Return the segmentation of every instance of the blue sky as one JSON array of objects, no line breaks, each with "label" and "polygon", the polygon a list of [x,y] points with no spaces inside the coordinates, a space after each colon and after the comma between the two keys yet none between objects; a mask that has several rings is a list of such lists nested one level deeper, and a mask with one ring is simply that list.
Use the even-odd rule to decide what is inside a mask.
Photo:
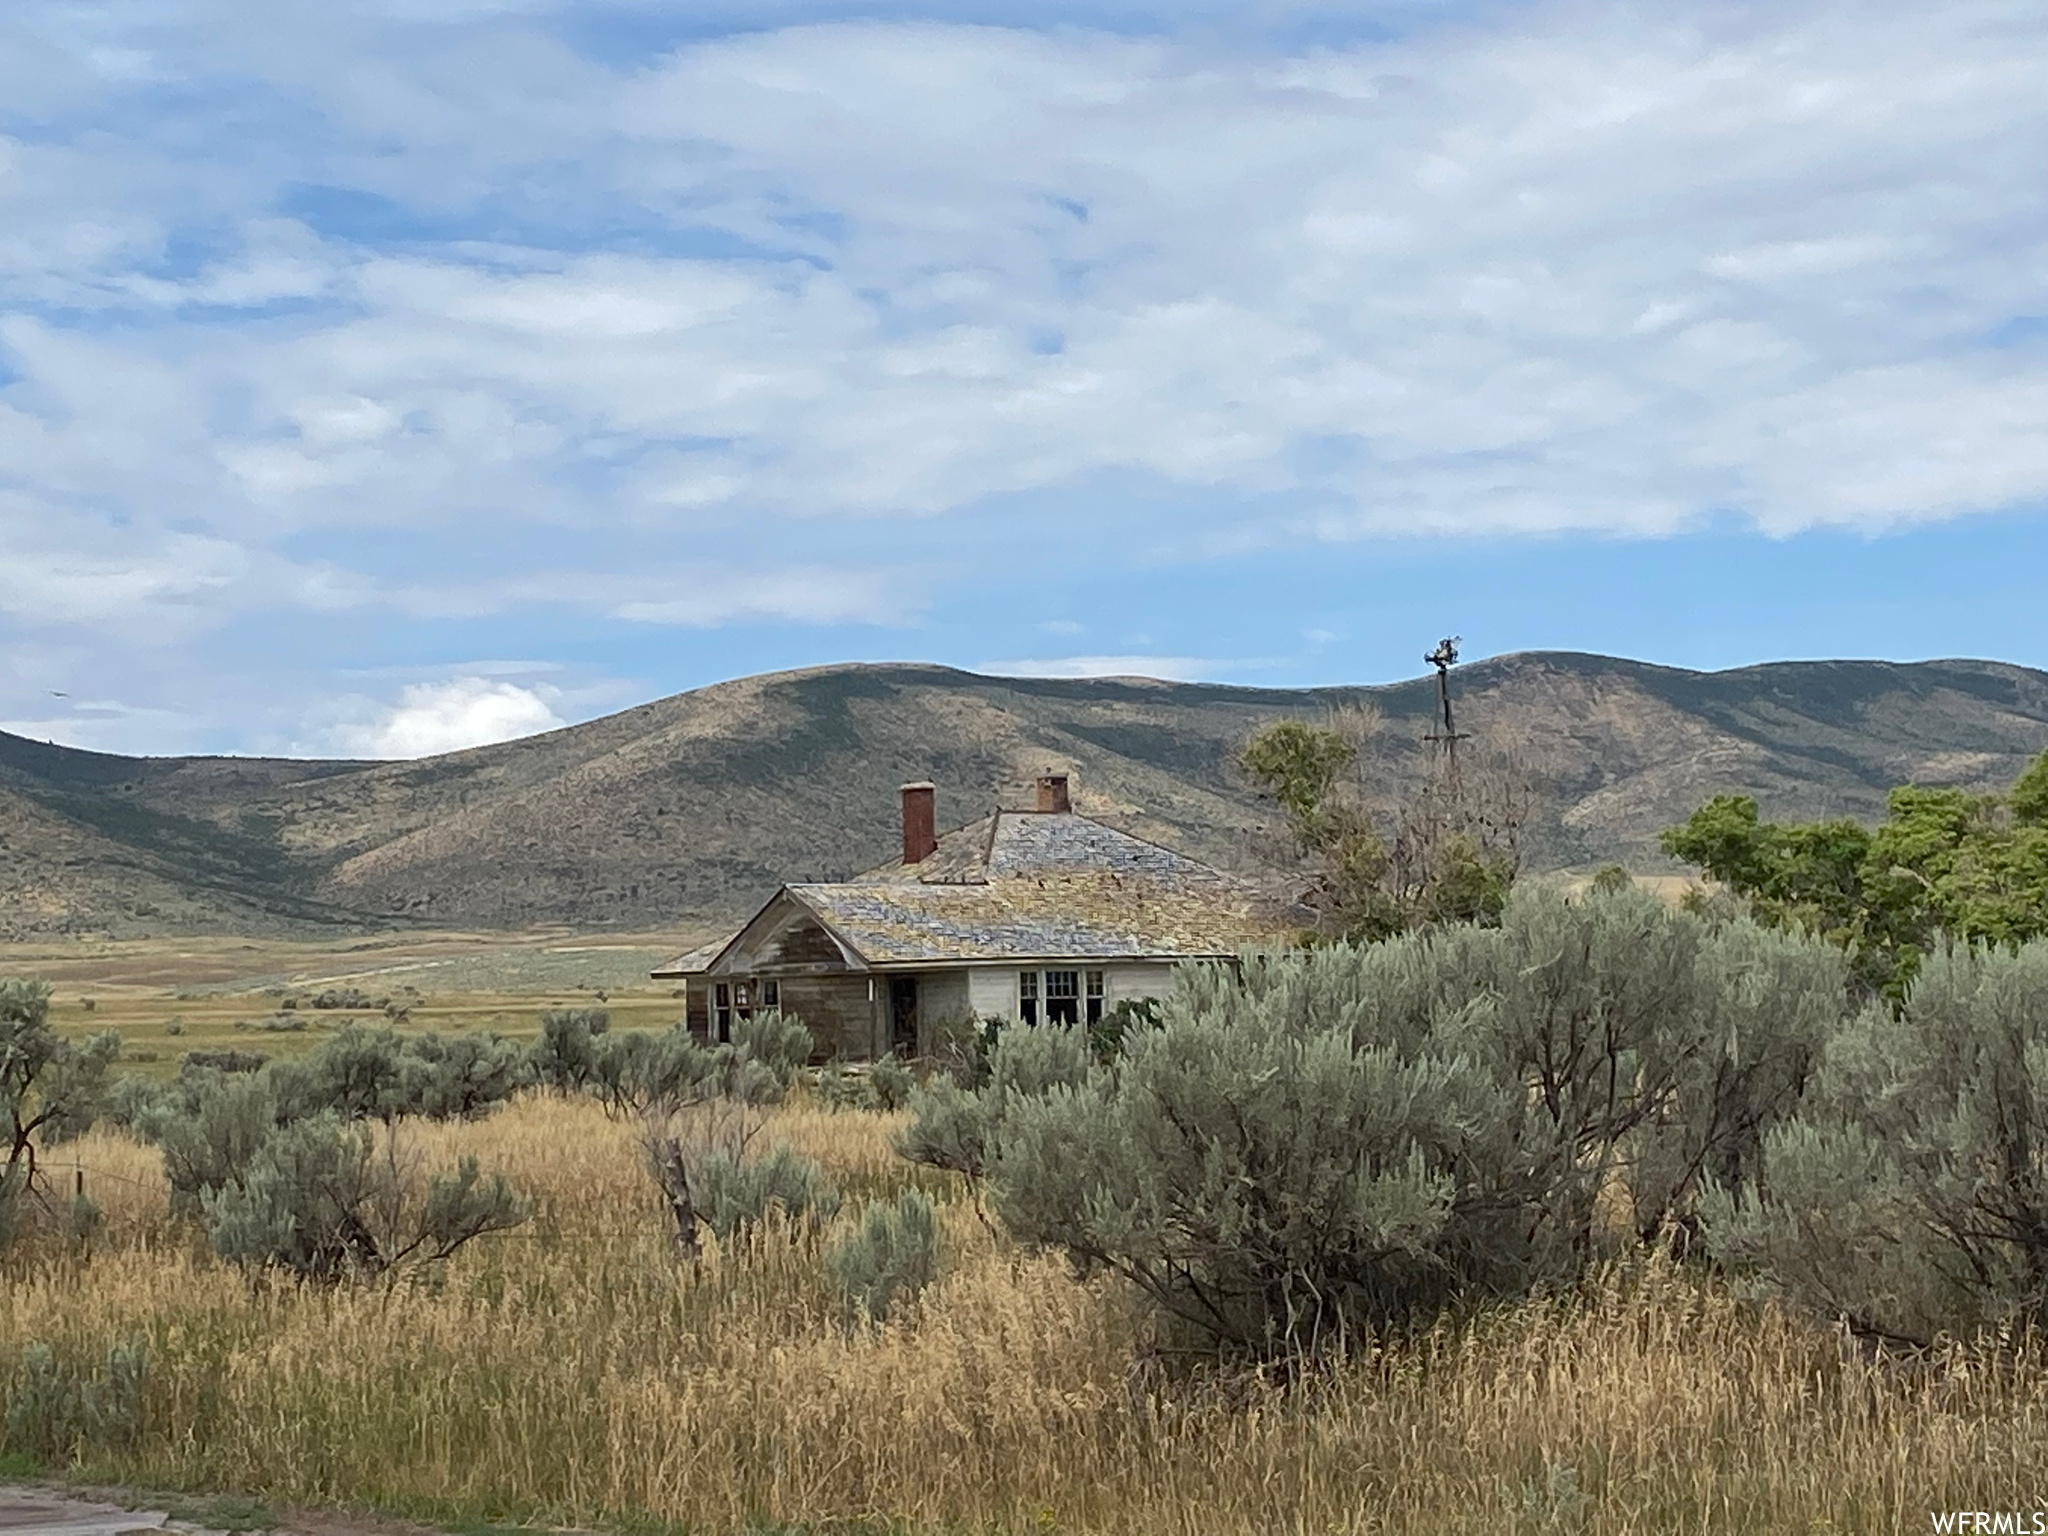
[{"label": "blue sky", "polygon": [[0,15],[0,727],[109,751],[415,755],[542,728],[750,671],[851,659],[911,659],[1051,676],[1120,672],[1265,684],[1394,680],[1451,631],[1475,654],[1571,647],[1707,668],[1792,656],[1988,656],[2048,667],[2048,15],[2037,0],[1838,4],[1046,4],[558,3],[554,0],[17,0]]}]

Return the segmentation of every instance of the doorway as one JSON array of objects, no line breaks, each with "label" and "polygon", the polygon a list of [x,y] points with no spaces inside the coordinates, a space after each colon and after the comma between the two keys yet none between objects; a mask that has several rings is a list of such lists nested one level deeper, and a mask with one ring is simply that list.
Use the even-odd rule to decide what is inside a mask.
[{"label": "doorway", "polygon": [[890,1050],[898,1056],[907,1059],[917,1055],[918,986],[916,977],[898,975],[890,978]]}]

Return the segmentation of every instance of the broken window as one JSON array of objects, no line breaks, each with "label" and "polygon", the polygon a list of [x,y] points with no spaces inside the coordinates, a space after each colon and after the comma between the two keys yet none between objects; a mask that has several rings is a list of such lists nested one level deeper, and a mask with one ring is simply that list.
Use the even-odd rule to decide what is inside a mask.
[{"label": "broken window", "polygon": [[1104,972],[1100,970],[1090,970],[1085,973],[1085,1021],[1092,1025],[1102,1021],[1105,995]]},{"label": "broken window", "polygon": [[1080,1022],[1079,996],[1079,971],[1046,971],[1044,975],[1046,1022],[1072,1025]]},{"label": "broken window", "polygon": [[1025,1024],[1036,1025],[1039,1021],[1039,973],[1032,971],[1022,971],[1019,975],[1019,1020]]},{"label": "broken window", "polygon": [[752,1019],[758,1011],[779,1008],[779,983],[774,980],[749,979],[716,983],[713,990],[711,1021],[713,1038],[720,1043],[730,1043],[734,1021]]}]

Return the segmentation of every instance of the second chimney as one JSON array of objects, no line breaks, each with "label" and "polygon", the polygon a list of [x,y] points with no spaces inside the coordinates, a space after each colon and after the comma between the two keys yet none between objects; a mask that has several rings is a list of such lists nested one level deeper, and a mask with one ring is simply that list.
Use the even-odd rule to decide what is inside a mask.
[{"label": "second chimney", "polygon": [[1068,813],[1071,809],[1069,790],[1069,776],[1064,773],[1048,773],[1039,776],[1036,782],[1036,808],[1039,813]]},{"label": "second chimney", "polygon": [[934,802],[935,787],[929,780],[903,784],[901,791],[901,810],[903,861],[906,865],[919,864],[937,848]]}]

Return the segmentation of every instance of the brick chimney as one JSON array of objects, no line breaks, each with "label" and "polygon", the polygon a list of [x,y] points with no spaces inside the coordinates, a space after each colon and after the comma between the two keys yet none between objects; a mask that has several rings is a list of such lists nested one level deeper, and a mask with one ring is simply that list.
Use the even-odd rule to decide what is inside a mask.
[{"label": "brick chimney", "polygon": [[1036,782],[1036,810],[1040,813],[1065,813],[1071,810],[1069,791],[1069,776],[1064,773],[1047,773],[1039,776]]},{"label": "brick chimney", "polygon": [[900,791],[903,852],[903,862],[907,865],[919,864],[935,850],[937,845],[934,801],[935,787],[929,780],[903,784]]}]

